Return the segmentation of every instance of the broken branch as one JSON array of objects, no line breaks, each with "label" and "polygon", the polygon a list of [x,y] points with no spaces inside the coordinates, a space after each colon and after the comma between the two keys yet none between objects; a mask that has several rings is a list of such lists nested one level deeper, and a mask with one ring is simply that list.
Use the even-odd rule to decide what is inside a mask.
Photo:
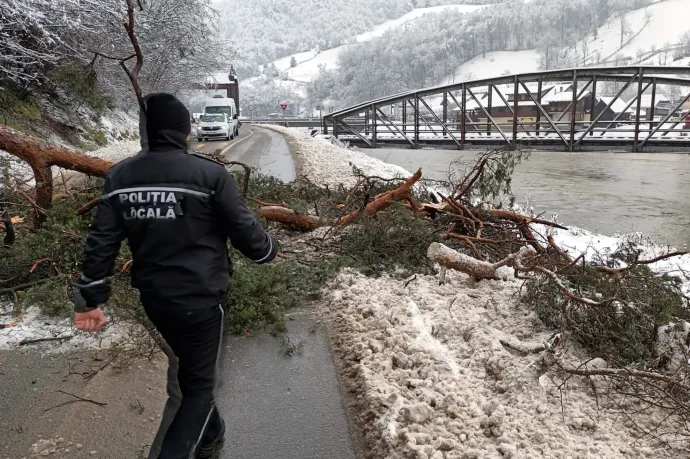
[{"label": "broken branch", "polygon": [[512,254],[502,260],[495,263],[485,262],[458,252],[451,248],[442,244],[434,242],[428,247],[427,256],[429,259],[445,268],[449,268],[467,274],[475,280],[478,281],[485,279],[497,279],[496,270],[501,267],[508,265],[526,249],[522,248],[520,252]]}]

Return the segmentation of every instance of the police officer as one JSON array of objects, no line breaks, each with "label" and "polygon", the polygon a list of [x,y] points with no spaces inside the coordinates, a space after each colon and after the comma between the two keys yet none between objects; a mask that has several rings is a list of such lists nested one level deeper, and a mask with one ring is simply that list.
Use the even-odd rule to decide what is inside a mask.
[{"label": "police officer", "polygon": [[133,255],[132,285],[139,290],[145,311],[178,359],[177,381],[182,395],[182,401],[164,437],[159,459],[185,459],[211,457],[224,435],[225,425],[215,405],[214,397],[227,303],[228,284],[231,268],[227,250],[227,240],[244,255],[258,263],[268,263],[276,257],[279,247],[274,238],[268,235],[244,205],[234,181],[221,164],[187,152],[187,139],[191,130],[190,116],[183,104],[170,94],[150,94],[145,100],[147,148],[139,154],[119,163],[110,170],[105,182],[103,195],[87,239],[81,279],[76,285],[82,299],[75,299],[75,321],[77,328],[92,332],[100,331],[107,321],[100,307],[107,302],[110,293],[109,278],[113,276],[115,261],[123,240],[127,239]]}]

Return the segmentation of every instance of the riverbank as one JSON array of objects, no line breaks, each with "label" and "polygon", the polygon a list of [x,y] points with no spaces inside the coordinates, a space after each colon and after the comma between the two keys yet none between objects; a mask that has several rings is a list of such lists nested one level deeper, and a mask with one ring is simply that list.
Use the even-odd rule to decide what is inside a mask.
[{"label": "riverbank", "polygon": [[[513,176],[513,193],[518,203],[525,209],[534,208],[536,213],[543,214],[548,218],[554,215],[563,223],[608,236],[639,232],[649,236],[660,245],[671,245],[682,248],[690,245],[690,204],[687,199],[690,194],[690,161],[686,155],[660,153],[558,152],[532,151],[529,160],[517,166]],[[447,180],[449,170],[460,171],[473,162],[478,151],[438,150],[363,149],[359,152],[412,171],[423,164],[426,178]]]},{"label": "riverbank", "polygon": [[[618,399],[601,397],[610,387],[585,380],[566,378],[544,365],[533,349],[541,349],[558,330],[549,329],[520,300],[522,281],[515,279],[511,269],[501,271],[502,280],[474,281],[464,274],[448,273],[441,287],[436,276],[414,276],[406,281],[385,275],[379,278],[366,277],[354,271],[344,271],[329,286],[323,308],[333,329],[336,350],[342,367],[341,376],[356,397],[356,412],[372,457],[459,458],[585,457],[629,458],[690,457],[687,451],[657,448],[658,439],[645,435],[640,428],[654,430],[665,414],[640,404],[640,414],[634,420],[623,415]],[[651,259],[671,249],[657,245],[641,234],[611,237],[576,228],[565,230],[537,227],[538,232],[551,236],[574,259],[605,260],[621,246],[638,250],[640,259]],[[328,169],[319,174],[325,184],[361,158],[367,174],[386,178],[409,175],[387,164],[377,164],[358,151],[348,151],[301,133],[287,133],[301,143],[300,151],[305,161]],[[686,295],[689,285],[683,274],[690,268],[690,255],[650,264],[655,272],[680,277]],[[592,358],[575,342],[569,342],[560,357],[575,367]],[[605,369],[609,364],[599,358],[590,364]],[[326,148],[327,161],[318,161]],[[664,440],[676,441],[672,434]]]}]

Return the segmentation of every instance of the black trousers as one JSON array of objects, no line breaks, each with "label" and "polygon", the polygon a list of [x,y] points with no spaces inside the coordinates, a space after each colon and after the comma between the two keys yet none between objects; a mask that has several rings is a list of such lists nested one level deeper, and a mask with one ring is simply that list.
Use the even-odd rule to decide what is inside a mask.
[{"label": "black trousers", "polygon": [[160,459],[193,459],[200,444],[209,443],[220,434],[222,422],[220,414],[216,406],[214,393],[219,379],[219,365],[223,340],[225,315],[227,307],[223,304],[199,309],[186,309],[176,305],[170,305],[153,296],[142,294],[142,303],[147,314],[176,356],[178,361],[177,380],[182,397],[179,407],[165,434],[159,456]]}]

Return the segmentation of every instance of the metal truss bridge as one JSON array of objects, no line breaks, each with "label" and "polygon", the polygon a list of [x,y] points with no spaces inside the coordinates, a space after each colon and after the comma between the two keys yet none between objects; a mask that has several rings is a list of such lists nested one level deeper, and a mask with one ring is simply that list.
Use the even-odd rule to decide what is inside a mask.
[{"label": "metal truss bridge", "polygon": [[322,126],[323,134],[329,134],[329,128],[334,136],[363,147],[452,148],[457,149],[511,147],[571,151],[616,150],[637,152],[650,151],[690,151],[690,117],[685,121],[690,111],[690,67],[595,67],[550,71],[463,82],[403,93],[362,103],[324,116]]}]

